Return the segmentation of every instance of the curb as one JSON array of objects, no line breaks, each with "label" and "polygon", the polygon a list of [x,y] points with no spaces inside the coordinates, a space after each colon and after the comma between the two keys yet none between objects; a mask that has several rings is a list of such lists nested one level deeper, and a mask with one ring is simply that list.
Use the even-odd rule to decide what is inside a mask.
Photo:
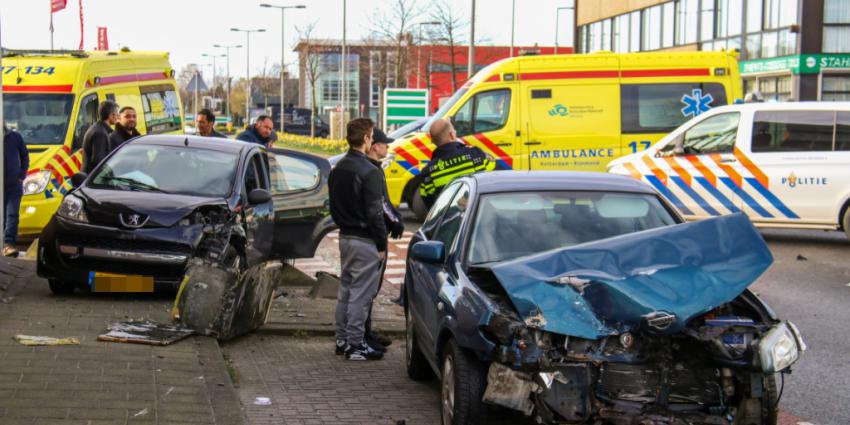
[{"label": "curb", "polygon": [[[331,337],[335,336],[335,328],[332,326],[323,326],[309,325],[305,326],[281,324],[266,324],[252,333],[263,335],[270,335],[294,337]],[[404,329],[380,327],[380,323],[376,323],[377,330],[382,334],[395,339],[400,339],[406,334]]]}]

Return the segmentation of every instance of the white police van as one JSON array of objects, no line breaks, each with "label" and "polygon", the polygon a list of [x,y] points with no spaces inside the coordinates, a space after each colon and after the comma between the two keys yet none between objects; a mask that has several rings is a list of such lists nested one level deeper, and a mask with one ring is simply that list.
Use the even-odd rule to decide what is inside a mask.
[{"label": "white police van", "polygon": [[842,229],[850,236],[850,102],[800,102],[739,104],[714,108],[684,124],[645,150],[613,161],[608,165],[608,172],[630,176],[648,182],[673,203],[687,219],[693,220],[742,211],[758,226],[821,229]]}]

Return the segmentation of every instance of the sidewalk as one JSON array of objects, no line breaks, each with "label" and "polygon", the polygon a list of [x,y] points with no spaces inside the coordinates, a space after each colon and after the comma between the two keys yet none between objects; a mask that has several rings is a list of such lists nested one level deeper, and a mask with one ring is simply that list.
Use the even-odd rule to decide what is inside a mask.
[{"label": "sidewalk", "polygon": [[[0,266],[0,296],[15,295],[9,302],[0,304],[0,423],[36,425],[61,424],[103,425],[108,424],[244,424],[244,416],[217,341],[207,337],[192,337],[167,347],[101,342],[95,339],[112,322],[133,318],[169,322],[168,312],[173,301],[173,294],[155,295],[130,295],[88,294],[69,296],[53,296],[45,281],[34,276],[35,263],[30,261],[2,259]],[[81,345],[26,347],[11,339],[16,334],[78,338]],[[18,279],[9,278],[9,273],[22,276]]]}]

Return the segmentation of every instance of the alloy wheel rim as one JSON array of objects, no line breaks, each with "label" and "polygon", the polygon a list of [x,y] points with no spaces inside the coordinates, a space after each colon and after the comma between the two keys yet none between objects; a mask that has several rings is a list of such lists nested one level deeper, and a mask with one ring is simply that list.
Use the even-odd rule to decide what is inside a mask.
[{"label": "alloy wheel rim", "polygon": [[441,399],[443,425],[449,425],[452,423],[455,397],[454,373],[453,360],[451,354],[447,355],[443,365],[443,369]]}]

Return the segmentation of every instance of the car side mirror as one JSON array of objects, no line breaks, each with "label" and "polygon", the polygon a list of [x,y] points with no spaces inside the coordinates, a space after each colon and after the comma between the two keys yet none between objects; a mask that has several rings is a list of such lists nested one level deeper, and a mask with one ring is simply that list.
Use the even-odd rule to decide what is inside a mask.
[{"label": "car side mirror", "polygon": [[88,174],[84,172],[78,172],[70,177],[70,180],[72,184],[75,188],[81,186],[84,182],[88,176]]},{"label": "car side mirror", "polygon": [[272,201],[272,195],[268,190],[264,189],[257,188],[252,190],[248,195],[248,203],[251,205],[259,205],[267,203]]},{"label": "car side mirror", "polygon": [[445,262],[445,248],[443,242],[437,241],[422,241],[413,245],[411,253],[411,257],[415,260],[425,263],[434,264],[439,264]]}]

